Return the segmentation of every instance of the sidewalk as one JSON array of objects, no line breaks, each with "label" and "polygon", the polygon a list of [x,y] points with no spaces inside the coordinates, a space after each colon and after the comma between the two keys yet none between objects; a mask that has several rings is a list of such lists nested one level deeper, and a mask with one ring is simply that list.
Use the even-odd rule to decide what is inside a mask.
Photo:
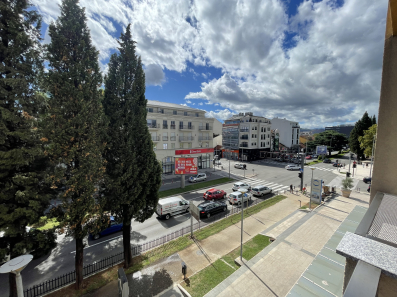
[{"label": "sidewalk", "polygon": [[[275,237],[275,241],[216,287],[205,296],[209,297],[244,296],[286,296],[320,251],[339,227],[343,221],[357,205],[368,207],[369,195],[357,193],[352,193],[350,199],[339,196],[327,202],[312,212],[302,217],[290,217],[281,224],[264,230],[262,234]],[[331,270],[324,273],[329,274]]]},{"label": "sidewalk", "polygon": [[[130,288],[130,296],[183,296],[179,290],[174,284],[180,283],[183,279],[181,271],[181,264],[183,260],[187,266],[187,277],[191,276],[214,262],[221,257],[235,249],[240,245],[240,221],[236,224],[231,226],[220,232],[192,245],[186,249],[165,259],[163,259],[139,272],[127,276]],[[302,205],[310,200],[307,197],[286,193],[287,198],[272,206],[254,215],[244,219],[244,242],[249,240],[264,230],[274,226],[288,226],[299,218],[305,215],[305,212],[297,211],[300,205],[298,200],[302,200]],[[85,295],[85,297],[106,297],[114,296],[118,293],[117,281],[114,281],[92,293]],[[280,224],[279,222],[287,217],[287,222]]]}]

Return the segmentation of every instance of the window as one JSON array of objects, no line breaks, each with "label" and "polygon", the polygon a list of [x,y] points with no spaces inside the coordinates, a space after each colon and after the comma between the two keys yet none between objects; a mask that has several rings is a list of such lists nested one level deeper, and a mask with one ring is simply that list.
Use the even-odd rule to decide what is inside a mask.
[{"label": "window", "polygon": [[163,129],[167,129],[168,127],[168,125],[167,120],[163,120]]},{"label": "window", "polygon": [[268,126],[267,131],[270,131],[270,127],[269,128]]},{"label": "window", "polygon": [[267,134],[267,138],[270,138],[270,134]]},{"label": "window", "polygon": [[251,138],[254,138],[254,134],[252,134]]},{"label": "window", "polygon": [[192,129],[192,122],[188,122],[188,128],[191,129]]},{"label": "window", "polygon": [[175,110],[173,110],[173,115],[177,115],[177,111]]},{"label": "window", "polygon": [[188,112],[185,111],[184,114],[184,116],[188,116]]},{"label": "window", "polygon": [[175,149],[175,143],[171,143],[171,149]]},{"label": "window", "polygon": [[199,117],[199,113],[195,113],[195,116],[198,117]]},{"label": "window", "polygon": [[153,143],[153,150],[156,150],[157,148],[157,143]]},{"label": "window", "polygon": [[147,108],[148,113],[149,112],[153,112],[153,108]]},{"label": "window", "polygon": [[192,148],[192,143],[188,143],[188,148]]},{"label": "window", "polygon": [[254,127],[252,125],[252,130],[254,130]]},{"label": "window", "polygon": [[183,121],[180,121],[179,124],[179,128],[182,129],[183,129]]},{"label": "window", "polygon": [[176,128],[175,125],[175,121],[171,121],[170,129],[171,127],[171,129],[175,129]]},{"label": "window", "polygon": [[160,108],[158,108],[158,113],[164,113],[164,109]]},{"label": "window", "polygon": [[255,125],[255,130],[257,130],[257,127]]},{"label": "window", "polygon": [[168,149],[168,144],[167,143],[163,143],[163,149]]},{"label": "window", "polygon": [[179,148],[183,148],[183,143],[179,143]]}]

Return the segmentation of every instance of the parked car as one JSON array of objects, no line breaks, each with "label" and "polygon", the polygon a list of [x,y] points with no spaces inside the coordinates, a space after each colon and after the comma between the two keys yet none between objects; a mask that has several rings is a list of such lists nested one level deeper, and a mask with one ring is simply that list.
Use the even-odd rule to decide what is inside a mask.
[{"label": "parked car", "polygon": [[200,217],[203,217],[210,218],[212,214],[213,215],[220,212],[226,212],[227,210],[227,204],[221,201],[216,201],[218,202],[204,202],[198,205],[198,208],[200,212]]},{"label": "parked car", "polygon": [[251,190],[251,186],[248,183],[242,182],[237,182],[233,185],[232,190],[235,191],[239,191],[241,189],[247,189],[245,190],[249,191]]},{"label": "parked car", "polygon": [[372,179],[371,177],[364,177],[363,180],[364,183],[371,183]]},{"label": "parked car", "polygon": [[272,189],[268,187],[264,186],[255,186],[254,188],[253,186],[251,193],[255,196],[263,196],[267,194],[272,193]]},{"label": "parked car", "polygon": [[330,159],[325,159],[324,158],[323,163],[332,163]]},{"label": "parked car", "polygon": [[344,166],[340,163],[335,163],[337,162],[333,163],[333,167],[342,167]]},{"label": "parked car", "polygon": [[312,158],[318,158],[318,155],[314,154],[313,153]]},{"label": "parked car", "polygon": [[244,201],[244,203],[251,200],[251,198],[252,198],[250,194],[245,192],[243,192],[237,191],[230,194],[229,193],[228,200],[230,205],[241,205],[242,201]]},{"label": "parked car", "polygon": [[284,167],[286,168],[284,169],[291,170],[299,170],[301,167],[297,165],[288,165]]},{"label": "parked car", "polygon": [[234,163],[234,168],[242,169],[244,166],[244,164],[240,163],[236,163],[235,165]]},{"label": "parked car", "polygon": [[197,175],[193,176],[192,175],[189,179],[189,182],[192,182],[205,181],[206,179],[207,178],[205,173],[198,173]]},{"label": "parked car", "polygon": [[313,158],[311,157],[313,156],[309,155],[305,157],[305,159],[309,159],[308,160]]},{"label": "parked car", "polygon": [[107,235],[121,231],[123,227],[123,223],[116,222],[113,216],[110,216],[110,220],[109,224],[107,228],[97,233],[90,233],[90,237],[96,240],[103,236]]},{"label": "parked car", "polygon": [[204,201],[205,200],[209,200],[222,199],[226,198],[227,193],[225,191],[213,188],[208,190],[203,194]]},{"label": "parked car", "polygon": [[186,212],[189,212],[189,201],[186,200],[179,197],[169,197],[171,198],[160,199],[157,206],[156,210],[156,214],[161,218],[165,218],[167,220],[172,216],[178,214]]}]

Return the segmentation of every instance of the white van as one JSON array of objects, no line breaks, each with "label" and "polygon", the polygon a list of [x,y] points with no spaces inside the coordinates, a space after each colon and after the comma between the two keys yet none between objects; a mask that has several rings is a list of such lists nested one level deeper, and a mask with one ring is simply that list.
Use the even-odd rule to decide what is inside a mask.
[{"label": "white van", "polygon": [[156,213],[159,217],[164,218],[167,220],[172,216],[178,214],[182,213],[189,212],[189,201],[186,200],[182,198],[176,197],[169,197],[171,198],[160,199],[157,206]]}]

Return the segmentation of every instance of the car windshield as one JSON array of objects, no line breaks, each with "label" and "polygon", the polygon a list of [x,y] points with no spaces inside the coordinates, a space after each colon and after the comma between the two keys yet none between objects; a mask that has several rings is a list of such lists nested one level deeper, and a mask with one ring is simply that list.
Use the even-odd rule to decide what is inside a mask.
[{"label": "car windshield", "polygon": [[252,188],[253,191],[259,191],[259,189],[257,188]]},{"label": "car windshield", "polygon": [[230,193],[229,197],[234,198],[236,198],[238,196],[231,194]]},{"label": "car windshield", "polygon": [[235,187],[239,187],[241,185],[239,184],[234,184]]},{"label": "car windshield", "polygon": [[211,195],[213,193],[209,191],[206,192],[207,195]]},{"label": "car windshield", "polygon": [[206,208],[202,206],[198,206],[199,211],[200,210],[204,210]]}]

